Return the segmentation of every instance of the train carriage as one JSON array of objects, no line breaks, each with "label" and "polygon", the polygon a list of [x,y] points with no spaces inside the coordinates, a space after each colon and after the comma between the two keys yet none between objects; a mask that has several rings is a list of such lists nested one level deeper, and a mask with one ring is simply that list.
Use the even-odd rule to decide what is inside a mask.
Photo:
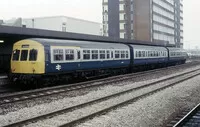
[{"label": "train carriage", "polygon": [[169,52],[169,59],[168,64],[171,65],[182,64],[186,62],[187,54],[187,53],[184,49],[176,48],[171,48],[169,47],[167,48]]},{"label": "train carriage", "polygon": [[166,48],[164,47],[152,46],[136,45],[130,45],[133,47],[134,59],[134,66],[149,65],[158,65],[160,64],[165,65],[168,61],[168,52]]},{"label": "train carriage", "polygon": [[47,54],[50,54],[48,64],[49,64],[46,68],[46,73],[49,73],[64,72],[64,73],[72,71],[78,71],[98,69],[116,68],[127,67],[130,63],[129,47],[123,44],[100,43],[96,42],[81,41],[77,41],[67,40],[68,41],[60,40],[47,40],[45,39],[41,40],[41,39],[37,41],[39,41],[43,43],[43,45],[49,49],[49,53]]},{"label": "train carriage", "polygon": [[20,41],[14,44],[13,50],[13,54],[11,62],[11,78],[14,77],[20,81],[25,80],[29,80],[33,81],[35,77],[39,77],[38,78],[50,76],[48,80],[54,80],[55,77],[60,78],[68,78],[74,76],[85,76],[85,77],[98,75],[106,73],[112,73],[116,71],[127,71],[130,64],[130,50],[128,45],[122,44],[116,44],[95,42],[83,41],[64,40],[44,39],[35,38],[33,39],[29,39]]}]

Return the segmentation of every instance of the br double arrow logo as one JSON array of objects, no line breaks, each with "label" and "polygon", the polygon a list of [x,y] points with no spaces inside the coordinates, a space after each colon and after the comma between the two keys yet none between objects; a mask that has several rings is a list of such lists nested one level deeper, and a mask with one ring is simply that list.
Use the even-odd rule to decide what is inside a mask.
[{"label": "br double arrow logo", "polygon": [[60,70],[59,71],[62,69],[61,65],[57,64],[56,69],[56,70]]}]

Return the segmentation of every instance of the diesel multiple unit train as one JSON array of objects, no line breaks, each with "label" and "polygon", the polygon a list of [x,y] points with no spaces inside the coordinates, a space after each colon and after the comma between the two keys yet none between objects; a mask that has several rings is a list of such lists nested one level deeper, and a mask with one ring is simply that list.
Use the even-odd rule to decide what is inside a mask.
[{"label": "diesel multiple unit train", "polygon": [[13,51],[11,61],[11,71],[10,78],[12,81],[16,81],[27,84],[28,83],[32,83],[36,84],[46,82],[52,83],[56,83],[59,81],[68,80],[73,78],[94,77],[104,75],[112,75],[133,72],[134,70],[141,69],[151,68],[159,66],[163,66],[163,67],[171,65],[181,64],[185,63],[187,54],[183,49],[177,48],[170,48],[162,46],[152,46],[142,45],[126,44],[103,42],[82,41],[68,40],[45,39],[39,38],[32,38],[30,39],[22,40],[15,43],[13,47]]}]

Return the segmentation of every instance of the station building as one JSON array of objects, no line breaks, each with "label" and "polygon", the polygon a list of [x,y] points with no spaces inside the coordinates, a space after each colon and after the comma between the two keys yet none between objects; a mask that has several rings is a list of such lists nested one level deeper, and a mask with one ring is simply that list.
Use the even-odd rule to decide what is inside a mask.
[{"label": "station building", "polygon": [[166,41],[177,46],[178,47],[182,47],[183,39],[183,0],[103,0],[103,32],[104,36],[117,37],[121,38],[148,41],[154,42],[159,41]]},{"label": "station building", "polygon": [[102,24],[100,23],[86,20],[80,19],[64,16],[53,16],[49,17],[41,17],[24,19],[20,18],[8,20],[3,22],[2,25],[11,26],[23,27],[27,28],[42,29],[56,31],[69,32],[76,33],[93,35],[97,35],[101,36],[102,34]]}]

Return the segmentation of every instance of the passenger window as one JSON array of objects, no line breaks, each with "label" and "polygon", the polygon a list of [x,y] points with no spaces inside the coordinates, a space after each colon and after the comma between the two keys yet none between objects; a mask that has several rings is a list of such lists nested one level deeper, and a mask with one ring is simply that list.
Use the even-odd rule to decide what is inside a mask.
[{"label": "passenger window", "polygon": [[125,51],[121,51],[121,58],[125,58]]},{"label": "passenger window", "polygon": [[92,59],[98,59],[98,50],[92,50]]},{"label": "passenger window", "polygon": [[110,59],[110,51],[109,50],[105,51],[107,52],[107,59]]},{"label": "passenger window", "polygon": [[28,51],[29,50],[22,50],[21,55],[21,59],[19,60],[23,61],[27,61]]},{"label": "passenger window", "polygon": [[100,50],[100,59],[105,59],[105,50]]},{"label": "passenger window", "polygon": [[148,55],[150,58],[151,54],[151,51],[148,51]]},{"label": "passenger window", "polygon": [[120,51],[115,51],[115,58],[120,58]]},{"label": "passenger window", "polygon": [[54,61],[63,61],[64,60],[63,55],[64,57],[63,49],[54,49],[53,52],[54,57]]},{"label": "passenger window", "polygon": [[113,56],[113,51],[111,51],[111,58],[113,58],[114,54]]},{"label": "passenger window", "polygon": [[81,59],[80,51],[77,51],[77,59]]},{"label": "passenger window", "polygon": [[66,49],[65,52],[65,59],[68,60],[74,60],[74,50],[72,49]]},{"label": "passenger window", "polygon": [[140,50],[139,53],[139,57],[143,56],[142,55]]},{"label": "passenger window", "polygon": [[20,50],[14,50],[13,52],[13,56],[12,60],[14,61],[18,61],[19,59]]},{"label": "passenger window", "polygon": [[136,53],[136,57],[138,57],[138,51],[134,52]]},{"label": "passenger window", "polygon": [[83,50],[83,59],[85,60],[89,60],[90,58],[90,50]]},{"label": "passenger window", "polygon": [[142,57],[145,57],[145,51],[142,51]]},{"label": "passenger window", "polygon": [[126,58],[129,58],[129,55],[127,50],[126,53]]},{"label": "passenger window", "polygon": [[29,57],[29,61],[36,61],[37,60],[37,56],[38,52],[36,49],[32,49],[31,51],[30,49]]}]

